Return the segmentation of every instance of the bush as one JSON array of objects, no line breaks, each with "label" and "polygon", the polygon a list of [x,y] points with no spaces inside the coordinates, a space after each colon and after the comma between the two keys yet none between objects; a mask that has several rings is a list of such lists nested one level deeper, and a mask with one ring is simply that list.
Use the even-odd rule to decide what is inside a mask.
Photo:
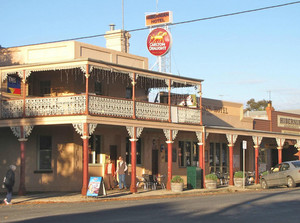
[{"label": "bush", "polygon": [[243,172],[241,171],[237,171],[236,173],[235,171],[234,178],[243,178]]},{"label": "bush", "polygon": [[268,174],[270,172],[267,171],[265,171],[260,174],[263,176],[264,176]]},{"label": "bush", "polygon": [[182,183],[185,181],[179,176],[174,176],[171,181],[171,183]]},{"label": "bush", "polygon": [[218,179],[216,174],[212,173],[207,175],[206,174],[205,179],[210,180],[218,181],[216,180]]}]

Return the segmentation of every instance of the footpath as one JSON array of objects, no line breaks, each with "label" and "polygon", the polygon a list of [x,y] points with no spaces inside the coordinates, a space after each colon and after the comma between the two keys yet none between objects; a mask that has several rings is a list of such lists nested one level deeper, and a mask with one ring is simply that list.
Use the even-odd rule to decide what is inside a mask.
[{"label": "footpath", "polygon": [[[12,204],[15,205],[32,204],[53,203],[94,202],[103,202],[112,201],[129,200],[148,199],[169,198],[174,197],[197,196],[204,196],[225,193],[249,192],[254,191],[261,190],[259,183],[258,185],[253,185],[247,186],[243,188],[232,186],[220,187],[216,189],[189,189],[191,190],[186,189],[182,192],[178,193],[163,189],[152,190],[148,190],[138,189],[138,193],[132,193],[128,190],[122,190],[116,189],[107,191],[107,195],[100,195],[97,197],[89,197],[81,195],[80,192],[52,192],[30,193],[24,196],[20,196],[16,195],[13,196]],[[0,199],[1,205],[5,205],[2,200],[5,198],[5,194],[0,194]]]}]

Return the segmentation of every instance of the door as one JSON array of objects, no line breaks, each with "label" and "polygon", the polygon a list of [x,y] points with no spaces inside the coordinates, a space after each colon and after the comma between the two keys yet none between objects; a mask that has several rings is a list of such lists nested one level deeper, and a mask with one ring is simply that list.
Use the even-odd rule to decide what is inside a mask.
[{"label": "door", "polygon": [[281,164],[279,164],[277,165],[271,169],[270,174],[266,175],[266,179],[268,180],[267,184],[268,182],[269,186],[275,186],[279,185],[279,173],[281,166]]},{"label": "door", "polygon": [[158,150],[152,150],[152,175],[157,175],[158,173]]},{"label": "door", "polygon": [[117,160],[117,146],[115,145],[110,145],[110,158],[113,164],[115,164],[116,167],[117,162],[116,164]]},{"label": "door", "polygon": [[288,163],[282,163],[278,176],[278,184],[281,185],[285,185],[287,183],[287,179],[289,167],[290,167]]}]

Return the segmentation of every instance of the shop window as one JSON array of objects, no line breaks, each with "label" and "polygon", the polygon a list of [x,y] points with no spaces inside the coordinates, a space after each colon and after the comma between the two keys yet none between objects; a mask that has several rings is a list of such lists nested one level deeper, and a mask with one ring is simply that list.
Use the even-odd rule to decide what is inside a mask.
[{"label": "shop window", "polygon": [[266,163],[266,153],[265,149],[260,149],[259,152],[259,163]]},{"label": "shop window", "polygon": [[92,164],[99,164],[101,160],[101,136],[99,135],[91,135],[90,139],[89,140],[89,163]]},{"label": "shop window", "polygon": [[[172,162],[177,162],[177,149],[176,148],[172,148]],[[165,162],[168,162],[168,148],[166,148],[165,151]]]},{"label": "shop window", "polygon": [[199,151],[197,146],[197,142],[185,141],[179,141],[178,157],[178,161],[179,167],[196,166],[198,166]]},{"label": "shop window", "polygon": [[51,81],[49,80],[45,81],[40,81],[40,95],[42,96],[46,95],[50,95],[51,93]]},{"label": "shop window", "polygon": [[210,143],[209,162],[209,166],[210,172],[220,173],[224,173],[228,172],[228,147],[226,143]]},{"label": "shop window", "polygon": [[[139,140],[136,143],[136,164],[138,165],[142,164],[142,152],[141,139],[137,139]],[[126,142],[126,162],[127,164],[131,164],[131,140],[130,142],[129,137],[127,137]]]},{"label": "shop window", "polygon": [[39,136],[39,141],[38,160],[38,166],[39,170],[51,170],[52,152],[52,137],[50,136]]}]

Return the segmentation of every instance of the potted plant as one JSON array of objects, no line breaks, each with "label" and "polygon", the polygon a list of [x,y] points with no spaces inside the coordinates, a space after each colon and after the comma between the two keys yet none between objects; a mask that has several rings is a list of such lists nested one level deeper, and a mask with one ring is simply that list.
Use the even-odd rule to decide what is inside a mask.
[{"label": "potted plant", "polygon": [[218,178],[216,174],[212,173],[205,176],[205,185],[206,189],[216,189],[217,187],[217,182]]},{"label": "potted plant", "polygon": [[[236,173],[235,171],[234,178],[234,185],[238,187],[242,187],[243,185],[243,172],[241,171],[237,171]],[[245,181],[245,178],[244,179]]]},{"label": "potted plant", "polygon": [[181,177],[177,175],[178,176],[174,176],[171,181],[171,190],[174,192],[181,192],[183,191],[184,181]]}]

